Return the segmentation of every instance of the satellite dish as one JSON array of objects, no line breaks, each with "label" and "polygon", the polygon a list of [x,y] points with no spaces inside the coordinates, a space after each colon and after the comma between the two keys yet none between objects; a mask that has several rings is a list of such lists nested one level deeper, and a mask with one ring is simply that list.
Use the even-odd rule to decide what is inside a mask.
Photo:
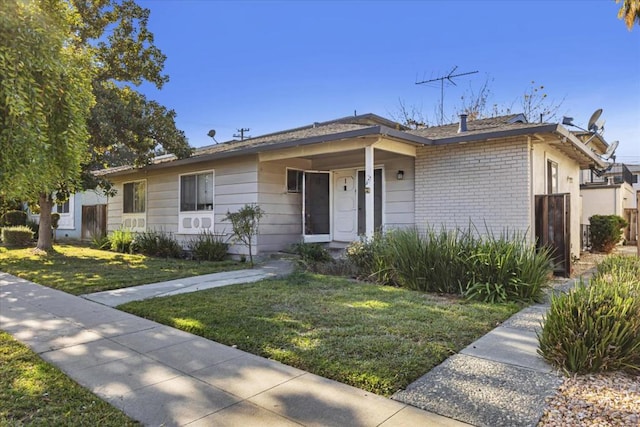
[{"label": "satellite dish", "polygon": [[587,129],[592,132],[596,132],[601,129],[597,127],[597,123],[596,123],[600,117],[603,111],[602,109],[597,109],[592,115],[590,119],[589,120]]},{"label": "satellite dish", "polygon": [[207,135],[210,137],[215,139],[216,131],[213,129],[209,130],[209,131]]},{"label": "satellite dish", "polygon": [[615,150],[616,150],[619,144],[618,140],[615,141],[614,140],[603,155],[602,157],[606,160],[608,160],[614,157]]}]

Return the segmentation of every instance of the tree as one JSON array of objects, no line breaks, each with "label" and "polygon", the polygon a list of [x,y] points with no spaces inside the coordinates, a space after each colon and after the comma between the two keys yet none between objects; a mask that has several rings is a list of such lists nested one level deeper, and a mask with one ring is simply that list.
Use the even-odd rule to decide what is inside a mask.
[{"label": "tree", "polygon": [[[161,153],[173,153],[182,158],[191,155],[191,150],[184,134],[175,127],[175,112],[145,97],[130,86],[148,81],[160,89],[169,77],[162,74],[165,57],[153,43],[154,37],[147,27],[149,12],[131,0],[11,0],[2,4],[3,32],[3,43],[21,54],[12,56],[16,62],[21,55],[39,51],[29,49],[30,45],[9,42],[14,39],[11,26],[19,8],[46,6],[53,10],[64,10],[71,17],[55,31],[56,40],[62,40],[65,51],[86,53],[81,71],[75,74],[73,67],[62,67],[68,70],[55,76],[62,81],[82,78],[86,75],[90,76],[88,93],[98,101],[88,114],[74,123],[84,126],[73,131],[75,136],[82,134],[86,145],[72,149],[73,156],[66,156],[65,152],[54,148],[40,131],[43,126],[34,126],[32,134],[11,140],[14,150],[10,156],[24,161],[42,156],[56,161],[61,173],[41,177],[48,183],[36,197],[19,186],[12,186],[15,196],[40,203],[41,227],[46,228],[51,223],[49,214],[55,193],[58,202],[63,202],[71,193],[100,186],[108,194],[114,194],[108,181],[94,177],[92,171],[129,162],[138,165],[147,164],[154,155]],[[29,77],[23,69],[14,64],[16,71],[26,84],[21,88],[27,93],[36,86],[30,84],[38,81]],[[17,161],[12,169],[2,168],[8,177],[18,170],[24,174],[31,170]],[[39,249],[51,248],[50,232],[40,233]],[[39,28],[31,37],[48,35],[51,31]],[[58,135],[70,135],[71,130],[60,126]],[[3,79],[3,90],[11,90],[10,79]],[[33,105],[27,100],[21,100],[20,107]],[[29,140],[31,144],[19,145],[19,140]],[[25,115],[37,112],[23,109]],[[57,156],[48,156],[50,150]],[[19,182],[31,182],[26,178]],[[57,87],[51,86],[53,94]],[[7,102],[14,99],[9,95]]]},{"label": "tree", "polygon": [[627,27],[630,32],[633,28],[634,23],[640,25],[640,0],[616,0],[616,3],[622,3],[622,4],[618,12],[618,18],[624,20]]},{"label": "tree", "polygon": [[47,212],[41,218],[38,245],[38,249],[47,250],[51,248],[51,226],[50,213],[53,202],[51,196],[60,184],[78,182],[82,163],[88,151],[86,122],[94,102],[91,86],[92,57],[86,48],[76,43],[72,29],[79,16],[66,2],[51,0],[4,0],[0,6],[0,119],[2,123],[0,131],[0,187],[3,198],[25,198],[38,201],[42,212]]},{"label": "tree", "polygon": [[247,204],[238,211],[233,213],[228,212],[224,219],[225,221],[229,221],[232,223],[233,237],[234,242],[239,242],[248,247],[250,261],[250,266],[253,267],[253,239],[258,233],[259,222],[265,214],[261,207],[255,204]]}]

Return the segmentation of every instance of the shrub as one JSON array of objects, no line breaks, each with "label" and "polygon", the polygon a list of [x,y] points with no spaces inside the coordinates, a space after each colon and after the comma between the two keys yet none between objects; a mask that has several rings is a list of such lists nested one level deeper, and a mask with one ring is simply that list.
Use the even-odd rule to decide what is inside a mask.
[{"label": "shrub", "polygon": [[227,256],[229,244],[223,239],[223,235],[213,233],[209,231],[205,231],[200,234],[194,239],[189,242],[189,248],[192,252],[195,259],[203,261],[223,261]]},{"label": "shrub", "polygon": [[12,247],[24,247],[29,246],[32,242],[34,234],[32,230],[28,227],[23,225],[22,226],[18,226],[2,227],[1,232],[2,242],[6,245]]},{"label": "shrub", "polygon": [[34,232],[34,239],[38,240],[39,230],[39,223],[35,221],[31,220],[28,220],[26,224],[26,226]]},{"label": "shrub", "polygon": [[24,226],[27,224],[28,216],[26,212],[19,210],[11,210],[4,213],[0,218],[0,226],[3,227]]},{"label": "shrub", "polygon": [[589,218],[590,222],[590,237],[592,246],[592,250],[599,252],[610,253],[613,249],[620,241],[622,237],[622,229],[627,226],[627,222],[622,217],[615,215],[595,215]]},{"label": "shrub", "polygon": [[123,253],[129,253],[131,245],[133,238],[132,232],[128,229],[119,229],[114,231],[109,235],[110,247],[111,251]]},{"label": "shrub", "polygon": [[421,291],[464,294],[469,298],[492,302],[503,302],[509,300],[524,301],[539,300],[549,279],[551,271],[550,253],[547,249],[539,251],[522,235],[505,233],[498,238],[492,236],[478,237],[470,227],[468,230],[442,230],[438,232],[432,229],[423,234],[414,229],[393,230],[383,235],[377,235],[373,239],[356,242],[347,248],[347,257],[360,270],[361,274],[378,283],[395,285]]},{"label": "shrub", "polygon": [[637,283],[635,287],[609,281],[602,278],[594,278],[588,287],[582,283],[568,294],[552,298],[551,307],[547,315],[542,331],[538,334],[539,344],[539,353],[552,364],[568,372],[581,374],[608,370],[625,369],[640,371],[640,301]]},{"label": "shrub", "polygon": [[92,236],[90,246],[93,248],[102,250],[105,249],[109,248],[111,243],[109,237],[105,235],[101,234],[96,234]]},{"label": "shrub", "polygon": [[178,258],[182,257],[183,250],[181,246],[176,240],[171,233],[160,232],[156,231],[147,231],[145,232],[136,234],[130,244],[130,252],[141,253],[145,255],[166,258]]},{"label": "shrub", "polygon": [[300,243],[292,245],[292,252],[300,256],[302,261],[305,263],[311,263],[328,262],[333,260],[333,259],[329,252],[321,245],[317,243]]}]

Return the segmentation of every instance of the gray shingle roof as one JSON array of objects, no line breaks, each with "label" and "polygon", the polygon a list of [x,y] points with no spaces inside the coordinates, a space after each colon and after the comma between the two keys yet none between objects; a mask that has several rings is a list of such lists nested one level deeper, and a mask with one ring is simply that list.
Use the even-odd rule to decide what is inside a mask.
[{"label": "gray shingle roof", "polygon": [[446,125],[430,127],[406,131],[406,132],[426,138],[434,140],[442,139],[464,135],[469,135],[480,134],[489,132],[502,131],[516,129],[524,129],[532,127],[537,127],[541,123],[524,123],[516,120],[523,117],[522,115],[516,114],[502,116],[475,120],[469,120],[467,123],[467,131],[463,133],[458,133],[458,123],[454,123]]}]

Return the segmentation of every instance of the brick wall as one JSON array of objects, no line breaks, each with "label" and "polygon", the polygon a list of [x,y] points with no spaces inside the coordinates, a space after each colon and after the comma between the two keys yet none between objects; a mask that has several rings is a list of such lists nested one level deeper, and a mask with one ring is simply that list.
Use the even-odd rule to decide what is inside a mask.
[{"label": "brick wall", "polygon": [[471,143],[459,145],[435,146],[420,148],[417,152],[415,186],[416,190],[415,211],[416,226],[423,231],[429,226],[439,229],[442,224],[448,228],[462,227],[466,229],[471,220],[481,234],[486,231],[485,225],[496,233],[506,229],[532,233],[530,229],[531,211],[530,182],[530,166],[527,139],[510,138],[492,142]]}]

